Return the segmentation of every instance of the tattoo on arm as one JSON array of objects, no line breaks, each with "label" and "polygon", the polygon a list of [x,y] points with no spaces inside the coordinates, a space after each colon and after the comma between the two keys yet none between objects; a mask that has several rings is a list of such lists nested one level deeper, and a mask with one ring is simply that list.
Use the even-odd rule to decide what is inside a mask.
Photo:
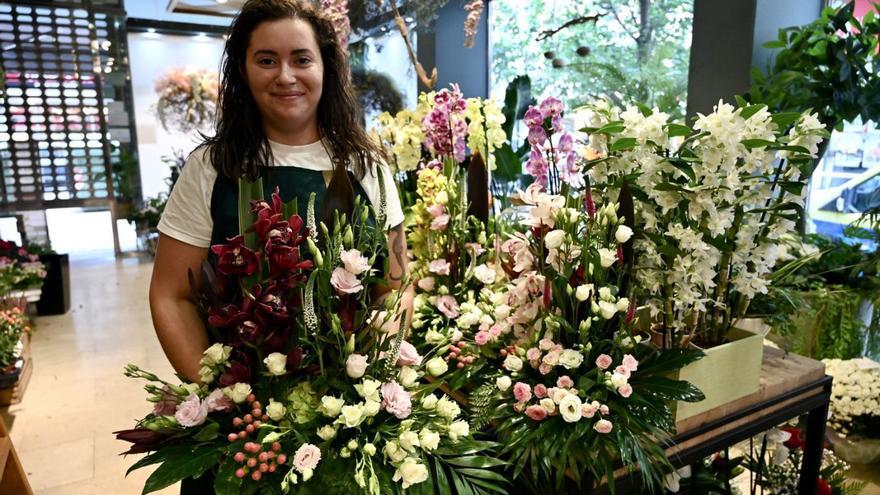
[{"label": "tattoo on arm", "polygon": [[[392,282],[401,282],[406,274],[406,258],[405,254],[406,248],[403,225],[402,223],[391,229],[393,239],[390,248],[390,253],[394,261],[390,265],[388,279]],[[395,273],[395,261],[400,273]]]}]

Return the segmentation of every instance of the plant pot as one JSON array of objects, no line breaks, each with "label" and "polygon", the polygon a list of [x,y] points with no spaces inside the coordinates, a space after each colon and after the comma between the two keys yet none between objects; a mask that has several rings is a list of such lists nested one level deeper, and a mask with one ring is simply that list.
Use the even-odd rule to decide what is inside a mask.
[{"label": "plant pot", "polygon": [[40,298],[36,304],[38,316],[65,314],[70,308],[69,254],[45,254],[40,256],[40,261],[44,263],[47,275],[44,281]]},{"label": "plant pot", "polygon": [[837,456],[850,463],[855,464],[872,464],[880,461],[880,439],[858,437],[854,436],[845,437],[839,434],[835,430],[828,429],[825,434]]},{"label": "plant pot", "polygon": [[763,357],[763,334],[751,329],[738,328],[741,326],[752,326],[747,324],[741,324],[731,330],[727,335],[727,343],[704,350],[705,357],[684,367],[674,374],[675,379],[688,381],[703,392],[705,399],[699,402],[677,402],[674,407],[676,422],[695,416],[758,391]]},{"label": "plant pot", "polygon": [[0,389],[7,389],[15,386],[19,379],[25,362],[23,358],[19,358],[14,365],[10,366],[9,369],[3,369],[0,373]]}]

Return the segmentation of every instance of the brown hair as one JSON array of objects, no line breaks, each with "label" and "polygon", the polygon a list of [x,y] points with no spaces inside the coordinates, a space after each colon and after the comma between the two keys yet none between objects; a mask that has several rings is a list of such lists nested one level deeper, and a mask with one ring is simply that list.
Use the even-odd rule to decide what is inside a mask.
[{"label": "brown hair", "polygon": [[216,120],[214,136],[206,138],[204,145],[210,145],[210,154],[213,165],[219,174],[233,180],[244,176],[252,180],[260,175],[260,167],[273,165],[271,149],[263,128],[262,119],[245,77],[245,64],[251,33],[263,22],[292,18],[301,19],[313,28],[324,66],[323,89],[317,112],[319,134],[326,142],[337,167],[349,167],[360,180],[384,153],[369,137],[359,123],[362,110],[353,90],[347,56],[339,43],[333,24],[318,11],[310,2],[302,0],[248,0],[231,25],[225,45],[219,95],[219,113]]}]

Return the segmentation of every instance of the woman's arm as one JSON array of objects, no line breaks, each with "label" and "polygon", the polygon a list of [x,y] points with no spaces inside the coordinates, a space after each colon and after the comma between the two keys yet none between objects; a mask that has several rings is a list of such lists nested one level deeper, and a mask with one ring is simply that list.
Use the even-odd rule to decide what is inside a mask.
[{"label": "woman's arm", "polygon": [[[402,223],[388,231],[389,261],[389,271],[386,275],[386,279],[390,288],[402,291],[399,309],[401,313],[406,312],[407,318],[406,322],[407,326],[411,323],[413,315],[412,313],[414,293],[414,284],[412,280],[409,280],[408,271],[408,259],[406,239],[403,224]],[[400,320],[399,315],[394,326],[395,329],[399,328]],[[406,288],[401,286],[406,283]]]},{"label": "woman's arm", "polygon": [[191,297],[188,274],[189,269],[195,274],[200,274],[201,265],[207,254],[207,248],[197,247],[177,240],[164,234],[160,234],[153,270],[149,295],[152,318],[155,330],[166,356],[178,374],[194,382],[199,382],[199,362],[203,352],[208,346],[208,338],[206,330],[195,303]]}]

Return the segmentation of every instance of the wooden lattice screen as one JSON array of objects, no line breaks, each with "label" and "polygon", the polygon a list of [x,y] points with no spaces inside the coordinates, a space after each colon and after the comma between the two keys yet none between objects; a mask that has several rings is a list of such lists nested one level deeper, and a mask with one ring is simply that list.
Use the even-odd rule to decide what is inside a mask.
[{"label": "wooden lattice screen", "polygon": [[[2,65],[4,86],[0,96],[0,210],[13,210],[76,206],[106,205],[116,189],[127,188],[128,199],[134,199],[139,188],[129,186],[138,183],[136,170],[122,170],[120,166],[130,161],[134,137],[131,115],[131,94],[122,0],[80,0],[58,2],[36,1],[0,2],[0,61]],[[113,170],[125,174],[127,183],[122,188],[109,179]]]}]

